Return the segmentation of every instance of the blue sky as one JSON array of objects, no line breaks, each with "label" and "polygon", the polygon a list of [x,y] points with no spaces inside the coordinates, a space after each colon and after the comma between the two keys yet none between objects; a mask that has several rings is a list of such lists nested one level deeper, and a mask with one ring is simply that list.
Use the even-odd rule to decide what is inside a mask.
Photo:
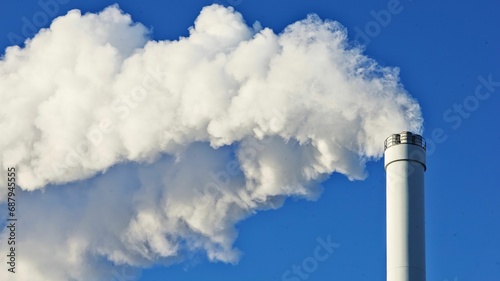
[{"label": "blue sky", "polygon": [[[335,19],[347,28],[350,39],[366,46],[365,54],[385,66],[398,66],[404,88],[421,104],[424,120],[424,137],[429,141],[426,180],[427,281],[457,280],[495,280],[500,278],[500,178],[498,161],[500,136],[498,113],[500,106],[500,38],[498,33],[500,5],[495,1],[351,1],[275,1],[223,0],[217,3],[235,6],[249,25],[256,21],[278,33],[285,27],[313,12],[323,19]],[[202,255],[169,267],[157,266],[142,271],[140,280],[182,281],[188,280],[282,280],[283,273],[312,256],[321,239],[329,239],[340,245],[307,276],[307,280],[385,280],[385,177],[382,161],[368,163],[369,178],[352,182],[342,175],[334,174],[325,182],[322,196],[316,202],[290,199],[278,210],[262,211],[238,224],[239,235],[234,245],[244,253],[238,265],[210,262]],[[202,7],[215,2],[205,1],[118,1],[121,9],[152,30],[151,37],[156,40],[173,39],[186,35]],[[23,31],[24,18],[33,23],[33,16],[44,9],[35,1],[20,4],[10,1],[3,4],[0,20],[0,45],[2,49],[16,42],[11,38],[25,38],[31,35]],[[90,1],[70,0],[58,5],[57,12],[46,17],[52,19],[72,9],[79,9],[83,12],[98,12],[116,1]],[[48,27],[48,22],[36,28]]]}]

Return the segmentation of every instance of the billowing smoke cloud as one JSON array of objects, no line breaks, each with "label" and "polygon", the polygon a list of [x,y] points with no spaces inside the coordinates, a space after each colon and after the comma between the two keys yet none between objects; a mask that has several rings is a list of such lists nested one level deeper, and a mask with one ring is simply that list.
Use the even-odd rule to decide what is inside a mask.
[{"label": "billowing smoke cloud", "polygon": [[[318,184],[334,171],[353,179],[365,179],[365,161],[381,158],[383,139],[390,134],[404,130],[421,132],[422,120],[419,106],[400,85],[397,68],[381,67],[348,43],[345,29],[337,22],[321,20],[313,15],[290,25],[280,35],[255,23],[253,28],[246,25],[239,13],[218,5],[203,8],[188,37],[173,41],[149,41],[147,29],[113,6],[97,14],[82,14],[76,9],[56,19],[48,29],[42,30],[22,48],[8,47],[0,64],[0,159],[3,170],[10,166],[18,167],[19,224],[24,230],[17,235],[21,259],[16,280],[112,280],[118,266],[129,265],[143,267],[155,264],[171,264],[201,254],[213,261],[236,263],[241,255],[232,245],[237,236],[236,223],[260,210],[280,207],[289,196],[313,199],[322,191]],[[1,235],[2,252],[8,234],[4,231]],[[7,173],[0,173],[0,183],[5,186]],[[6,189],[1,189],[0,200],[5,203]],[[0,276],[4,281],[6,271],[1,271]]]}]

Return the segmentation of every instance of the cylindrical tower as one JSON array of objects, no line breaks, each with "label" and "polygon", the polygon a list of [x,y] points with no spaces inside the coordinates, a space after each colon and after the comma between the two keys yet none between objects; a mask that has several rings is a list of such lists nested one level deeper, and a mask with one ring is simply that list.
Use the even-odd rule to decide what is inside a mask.
[{"label": "cylindrical tower", "polygon": [[384,143],[385,150],[386,190],[387,270],[387,281],[426,281],[425,262],[425,233],[424,202],[424,173],[426,169],[426,147],[425,140],[420,136],[406,131],[399,134],[391,135]]}]

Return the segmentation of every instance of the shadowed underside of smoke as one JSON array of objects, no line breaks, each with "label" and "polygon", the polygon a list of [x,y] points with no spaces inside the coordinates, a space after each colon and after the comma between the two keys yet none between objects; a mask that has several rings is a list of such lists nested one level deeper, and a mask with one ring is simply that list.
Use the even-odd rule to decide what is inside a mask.
[{"label": "shadowed underside of smoke", "polygon": [[[158,263],[172,264],[203,253],[212,261],[237,262],[241,253],[232,246],[237,236],[236,223],[260,210],[278,208],[290,196],[313,200],[322,192],[318,184],[334,171],[353,179],[365,179],[364,162],[381,157],[383,139],[391,133],[406,130],[421,132],[422,119],[419,106],[400,85],[397,68],[381,67],[348,44],[346,30],[337,22],[321,20],[313,15],[290,25],[280,35],[267,28],[252,28],[246,25],[241,15],[230,8],[213,5],[203,9],[187,37],[172,41],[148,41],[147,30],[113,5],[98,14],[81,14],[76,9],[56,19],[48,29],[42,30],[22,48],[9,47],[0,63],[0,131],[9,133],[0,140],[0,159],[4,170],[11,165],[17,167],[22,207],[18,213],[24,230],[18,237],[22,259],[19,280],[111,280],[120,266],[128,265],[142,267]],[[1,232],[3,246],[8,234]],[[5,201],[6,193],[0,193],[0,200]],[[2,172],[0,183],[7,182]]]}]

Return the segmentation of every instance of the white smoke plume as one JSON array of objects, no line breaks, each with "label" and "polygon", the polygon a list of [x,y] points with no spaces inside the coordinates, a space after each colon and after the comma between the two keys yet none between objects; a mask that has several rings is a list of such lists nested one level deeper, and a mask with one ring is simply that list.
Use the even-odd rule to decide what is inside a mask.
[{"label": "white smoke plume", "polygon": [[[3,171],[14,165],[18,172],[19,225],[24,230],[17,235],[21,260],[15,280],[113,280],[114,268],[126,265],[145,267],[155,264],[172,264],[201,253],[213,261],[236,263],[241,253],[232,246],[237,236],[236,223],[260,210],[280,207],[288,196],[315,199],[321,191],[317,184],[334,172],[339,172],[354,180],[366,178],[365,161],[379,159],[383,152],[382,141],[392,133],[406,130],[421,133],[422,119],[419,105],[400,85],[397,68],[382,67],[349,43],[345,29],[337,22],[320,20],[315,14],[290,25],[279,35],[257,23],[250,28],[233,8],[213,5],[203,8],[187,37],[172,41],[149,41],[147,29],[114,5],[97,14],[82,14],[76,9],[54,20],[50,27],[42,30],[22,48],[15,46],[7,48],[0,64],[0,161]],[[8,232],[2,231],[0,249],[4,254]],[[6,189],[0,190],[0,202],[6,203]],[[6,186],[6,175],[0,174],[0,186]],[[7,272],[2,270],[0,279],[7,280]],[[0,263],[5,265],[6,257],[2,254]]]}]

